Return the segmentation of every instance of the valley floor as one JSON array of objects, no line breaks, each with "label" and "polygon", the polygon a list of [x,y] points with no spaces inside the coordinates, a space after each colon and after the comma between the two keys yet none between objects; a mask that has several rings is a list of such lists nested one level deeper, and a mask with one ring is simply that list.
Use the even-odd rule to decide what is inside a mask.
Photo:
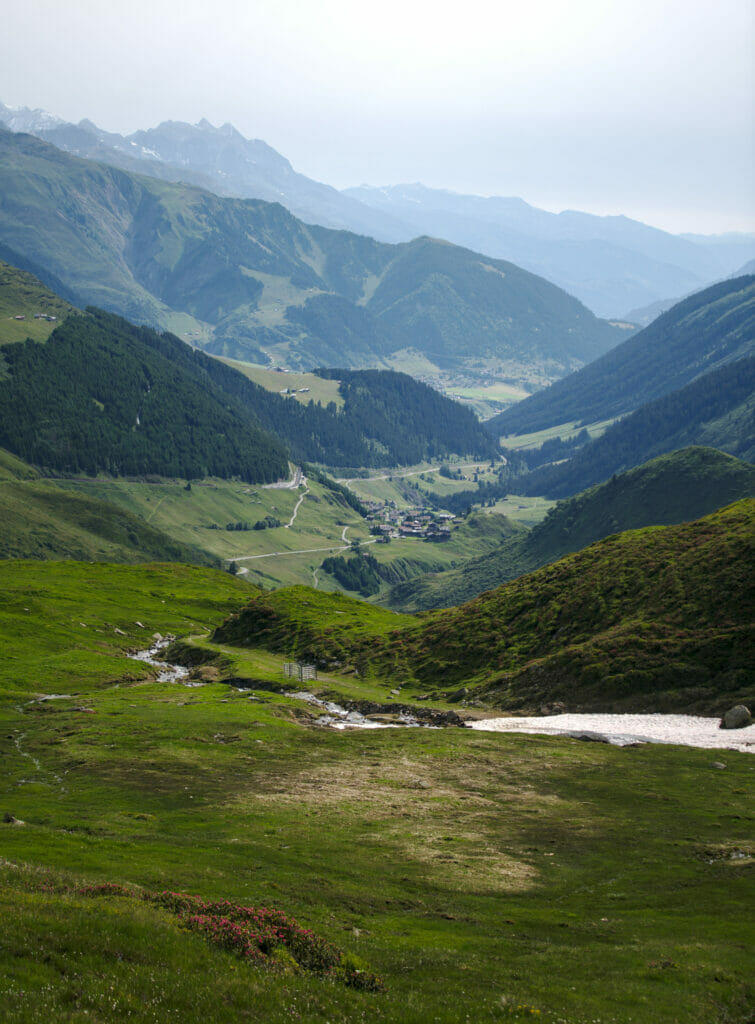
[{"label": "valley floor", "polygon": [[[0,825],[0,897],[6,925],[0,934],[0,1006],[7,1022],[231,1021],[384,1022],[408,1024],[540,1020],[555,1024],[746,1024],[754,1001],[751,974],[752,923],[745,911],[753,896],[752,759],[746,754],[657,745],[621,748],[558,737],[488,733],[455,728],[339,732],[315,726],[318,711],[269,688],[284,685],[281,655],[208,644],[220,658],[191,669],[192,686],[156,681],[157,669],[124,657],[157,633],[204,634],[242,602],[249,590],[226,574],[183,567],[115,567],[52,563],[4,563],[0,629],[6,654],[0,670],[3,821]],[[246,905],[277,907],[383,978],[384,991],[359,991],[278,958],[272,967],[249,965],[185,926],[167,909],[130,897],[84,896],[81,886],[108,881],[136,891],[169,889]],[[386,698],[385,682],[326,674],[316,686],[338,697]],[[243,691],[222,680],[244,677]],[[41,702],[39,694],[69,695]]]}]

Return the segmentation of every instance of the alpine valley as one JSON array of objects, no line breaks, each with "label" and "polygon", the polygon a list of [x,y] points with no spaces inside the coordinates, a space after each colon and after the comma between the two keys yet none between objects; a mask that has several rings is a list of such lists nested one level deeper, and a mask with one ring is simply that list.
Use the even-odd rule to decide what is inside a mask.
[{"label": "alpine valley", "polygon": [[[0,747],[2,758],[0,1016],[11,1024],[38,1022],[379,1022],[409,1024],[539,1020],[551,1024],[748,1024],[752,1019],[752,766],[755,689],[755,298],[751,240],[673,236],[627,219],[544,213],[516,199],[480,199],[412,185],[339,191],[295,172],[284,156],[231,128],[170,122],[128,137],[0,106],[0,297]],[[604,727],[555,733],[554,715],[642,715],[716,728],[711,749],[650,739],[628,723],[615,744]],[[487,732],[488,719],[545,718],[544,732]],[[659,316],[615,316],[680,294]],[[736,707],[740,728],[716,727]]]}]

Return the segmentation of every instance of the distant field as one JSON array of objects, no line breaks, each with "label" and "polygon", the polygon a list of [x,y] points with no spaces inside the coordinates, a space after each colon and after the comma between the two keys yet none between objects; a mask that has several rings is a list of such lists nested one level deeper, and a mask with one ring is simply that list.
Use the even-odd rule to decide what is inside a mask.
[{"label": "distant field", "polygon": [[211,340],[213,332],[211,326],[195,318],[188,313],[178,312],[171,312],[165,316],[163,322],[165,329],[169,331],[195,347],[201,347]]},{"label": "distant field", "polygon": [[[295,398],[304,404],[314,401],[318,401],[325,405],[333,401],[339,409],[344,406],[344,401],[338,389],[340,383],[335,380],[325,380],[314,374],[301,372],[282,372],[223,357],[221,361],[237,370],[251,380],[269,391],[278,393],[285,389],[296,389]],[[308,388],[309,392],[301,393],[301,388]]]},{"label": "distant field", "polygon": [[526,526],[531,527],[542,521],[550,509],[555,506],[556,502],[543,497],[533,497],[513,495],[509,495],[497,501],[494,510]]},{"label": "distant field", "polygon": [[[73,307],[43,286],[37,279],[28,274],[0,261],[0,345],[21,342],[29,338],[39,342],[45,341],[56,327],[73,311]],[[56,317],[54,322],[35,318],[35,313]],[[22,316],[24,320],[16,320],[16,316]]]},{"label": "distant field", "polygon": [[[500,442],[503,447],[515,450],[538,448],[546,441],[558,437],[565,441],[574,437],[583,429],[583,425],[577,421],[573,421],[528,434],[512,435],[501,437]],[[603,434],[608,427],[613,423],[614,418],[585,425],[591,438],[597,437]]]},{"label": "distant field", "polygon": [[451,398],[471,407],[478,417],[483,421],[493,417],[511,405],[528,397],[530,392],[521,387],[501,382],[497,382],[492,384],[467,387],[457,387],[449,386],[446,392],[447,397]]},{"label": "distant field", "polygon": [[445,460],[452,470],[461,472],[463,480],[454,480],[441,476],[438,470],[440,463],[427,463],[412,467],[399,467],[392,471],[386,470],[366,478],[348,478],[348,487],[363,500],[394,501],[399,509],[416,503],[416,496],[406,492],[409,487],[442,495],[448,495],[475,487],[473,475],[477,472],[479,481],[489,481],[495,479],[495,473],[490,473],[488,460],[466,461]]},{"label": "distant field", "polygon": [[[192,483],[191,491],[186,491],[183,481],[163,481],[155,483],[100,479],[96,480],[59,481],[60,486],[107,500],[126,508],[176,539],[199,546],[226,560],[303,548],[332,546],[339,544],[343,523],[358,527],[364,523],[355,511],[337,503],[321,485],[313,483],[310,487],[313,497],[304,498],[291,529],[285,529],[301,496],[302,491],[247,485],[233,481],[207,480]],[[280,527],[261,530],[226,530],[228,524],[245,523],[251,525],[270,515],[282,522]]]}]

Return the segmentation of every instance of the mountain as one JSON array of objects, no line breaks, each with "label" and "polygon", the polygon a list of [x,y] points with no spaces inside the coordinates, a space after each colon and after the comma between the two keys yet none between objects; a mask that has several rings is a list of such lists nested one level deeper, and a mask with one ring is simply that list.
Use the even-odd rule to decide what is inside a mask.
[{"label": "mountain", "polygon": [[570,210],[555,215],[527,204],[523,199],[466,195],[415,184],[378,188],[363,186],[346,190],[346,194],[382,213],[410,224],[415,232],[443,238],[497,258],[506,259],[556,283],[601,316],[615,318],[628,309],[645,306],[666,296],[686,294],[730,273],[755,253],[755,236],[736,236],[727,243],[709,244],[705,236],[685,237],[673,235],[622,216],[602,217]]},{"label": "mountain", "polygon": [[527,533],[509,538],[496,550],[455,568],[396,585],[381,603],[398,610],[412,612],[461,604],[486,591],[618,532],[654,525],[669,525],[698,518],[741,498],[755,497],[755,467],[714,449],[693,447],[664,455],[557,504],[540,524]]},{"label": "mountain", "polygon": [[628,309],[643,308],[670,295],[684,295],[732,272],[755,254],[755,237],[749,235],[675,236],[624,217],[601,217],[576,211],[551,214],[516,198],[464,195],[416,184],[376,188],[366,186],[340,191],[295,172],[288,160],[261,140],[247,140],[229,123],[216,128],[205,119],[194,125],[172,121],[126,136],[104,131],[87,119],[73,125],[40,110],[12,109],[0,104],[0,121],[13,131],[32,134],[70,153],[163,180],[193,184],[218,195],[278,202],[306,223],[361,233],[386,242],[408,241],[417,235],[429,235],[518,265],[549,280],[574,295],[598,315],[615,319]]},{"label": "mountain", "polygon": [[132,564],[154,561],[219,566],[219,560],[198,548],[178,542],[137,516],[108,502],[62,490],[51,481],[42,479],[36,471],[10,454],[0,450],[0,517],[4,526],[0,535],[0,558],[95,561]]},{"label": "mountain", "polygon": [[[688,296],[678,296],[674,298],[659,300],[644,307],[632,310],[625,314],[624,319],[642,327],[647,326],[660,315],[681,301]],[[747,276],[755,274],[755,259],[751,259],[731,274],[727,275],[726,280]],[[716,279],[711,285],[719,283]]]},{"label": "mountain", "polygon": [[181,329],[211,352],[254,362],[274,361],[305,369],[320,365],[388,366],[408,351],[440,367],[503,366],[554,378],[610,348],[623,332],[595,318],[583,305],[553,285],[513,265],[426,238],[393,247],[358,235],[303,224],[278,204],[222,198],[196,188],[170,184],[75,158],[33,137],[0,131],[0,232],[8,245],[61,279],[85,300],[134,320]]},{"label": "mountain", "polygon": [[749,498],[692,523],[647,528],[616,534],[462,605],[416,618],[364,610],[360,602],[299,587],[253,597],[248,606],[216,630],[213,638],[221,643],[260,646],[306,660],[339,661],[364,674],[372,673],[396,685],[407,681],[459,699],[458,691],[509,711],[530,711],[559,700],[571,711],[711,712],[754,698],[752,667],[755,657],[751,568],[755,554],[755,500]]},{"label": "mountain", "polygon": [[229,123],[217,128],[204,119],[195,125],[172,121],[126,136],[102,130],[88,119],[74,125],[39,110],[9,108],[0,103],[0,121],[12,131],[34,135],[71,154],[167,181],[193,184],[221,196],[258,199],[280,203],[301,220],[339,230],[346,229],[388,242],[407,241],[414,237],[411,227],[371,208],[329,186],[296,172],[288,160],[263,141],[246,139]]},{"label": "mountain", "polygon": [[537,469],[518,481],[516,486],[521,493],[565,497],[661,454],[690,445],[710,445],[749,461],[755,460],[755,355],[726,365],[699,378],[685,387],[646,404],[610,427],[600,436],[586,443],[569,459]]},{"label": "mountain", "polygon": [[725,364],[755,353],[755,277],[748,276],[719,283],[682,301],[643,330],[585,367],[526,399],[487,422],[487,427],[497,436],[528,433],[568,423],[594,423],[624,415],[644,403],[679,389],[699,376]]}]

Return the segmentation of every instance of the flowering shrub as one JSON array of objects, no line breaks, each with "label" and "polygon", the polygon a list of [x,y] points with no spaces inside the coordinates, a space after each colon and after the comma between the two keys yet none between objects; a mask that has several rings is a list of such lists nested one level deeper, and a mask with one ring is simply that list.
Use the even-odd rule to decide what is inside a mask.
[{"label": "flowering shrub", "polygon": [[168,890],[160,892],[139,891],[113,883],[100,883],[75,889],[76,894],[90,896],[116,896],[138,898],[176,914],[183,926],[190,930],[199,932],[215,945],[247,961],[275,966],[277,961],[332,978],[348,986],[368,991],[381,991],[384,987],[383,981],[351,954],[345,954],[331,943],[308,929],[303,928],[293,919],[277,909],[248,907],[226,901],[206,901],[197,896]]}]

